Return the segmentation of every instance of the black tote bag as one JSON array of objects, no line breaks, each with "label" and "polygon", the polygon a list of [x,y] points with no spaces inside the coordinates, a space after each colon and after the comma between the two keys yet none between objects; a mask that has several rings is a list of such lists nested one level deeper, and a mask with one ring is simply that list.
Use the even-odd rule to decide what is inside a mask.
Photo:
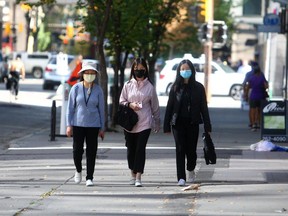
[{"label": "black tote bag", "polygon": [[217,157],[216,154],[214,144],[209,134],[207,133],[203,133],[202,136],[202,138],[204,142],[204,146],[203,148],[206,165],[212,164],[216,164]]},{"label": "black tote bag", "polygon": [[116,114],[116,120],[117,124],[118,124],[122,127],[129,131],[131,131],[138,121],[138,116],[136,112],[134,110],[127,106],[119,104],[118,110]]}]

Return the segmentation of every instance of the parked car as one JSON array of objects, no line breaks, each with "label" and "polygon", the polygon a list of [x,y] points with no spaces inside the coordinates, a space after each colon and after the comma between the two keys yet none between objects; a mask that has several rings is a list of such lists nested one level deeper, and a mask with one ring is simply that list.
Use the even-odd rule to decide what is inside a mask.
[{"label": "parked car", "polygon": [[[52,90],[56,87],[55,86],[59,87],[62,82],[66,82],[69,78],[72,72],[70,68],[69,69],[69,65],[75,58],[75,56],[71,55],[67,55],[67,65],[65,66],[62,65],[57,67],[57,55],[53,55],[50,60],[45,69],[43,80],[43,89],[46,90],[48,89]],[[96,64],[96,66],[99,70],[99,64],[98,60],[92,59],[83,59],[82,62],[86,62],[94,64]]]},{"label": "parked car", "polygon": [[4,58],[2,54],[0,50],[0,83],[3,82],[5,82],[6,84],[8,77],[8,58],[6,55]]},{"label": "parked car", "polygon": [[9,62],[15,59],[17,55],[21,55],[21,60],[23,61],[25,69],[26,74],[32,74],[34,78],[38,78],[39,79],[43,77],[43,72],[45,68],[48,63],[49,59],[51,58],[52,54],[48,52],[36,52],[32,53],[22,52],[13,52],[9,57]]},{"label": "parked car", "polygon": [[[238,73],[231,68],[227,65],[225,65],[221,62],[216,61],[212,61],[211,64],[212,70],[210,78],[210,86],[212,95],[226,95],[231,97],[236,100],[240,100],[242,93],[242,83],[245,77],[245,74]],[[175,80],[176,76],[176,70],[178,65],[182,59],[189,59],[194,65],[196,72],[196,80],[204,85],[204,81],[205,75],[204,76],[205,59],[203,55],[199,58],[193,58],[191,54],[185,54],[183,58],[176,58],[171,60],[167,60],[166,64],[160,73],[159,79],[156,87],[159,95],[168,95],[170,91],[172,85]]]},{"label": "parked car", "polygon": [[57,87],[63,82],[67,81],[71,73],[71,70],[69,69],[69,65],[73,60],[76,57],[72,55],[67,55],[67,61],[65,64],[67,65],[60,65],[60,62],[57,67],[57,55],[53,55],[50,59],[48,63],[45,68],[43,76],[43,89],[46,90],[54,90],[55,87],[58,86]]}]

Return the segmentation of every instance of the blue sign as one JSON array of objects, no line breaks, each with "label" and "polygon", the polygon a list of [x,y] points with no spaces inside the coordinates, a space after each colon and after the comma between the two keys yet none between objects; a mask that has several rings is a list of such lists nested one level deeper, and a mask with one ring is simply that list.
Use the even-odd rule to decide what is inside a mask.
[{"label": "blue sign", "polygon": [[257,27],[257,31],[260,32],[271,32],[280,33],[280,25],[258,25]]},{"label": "blue sign", "polygon": [[272,26],[279,25],[280,23],[280,17],[278,15],[274,14],[267,14],[264,16],[263,23],[265,25]]}]

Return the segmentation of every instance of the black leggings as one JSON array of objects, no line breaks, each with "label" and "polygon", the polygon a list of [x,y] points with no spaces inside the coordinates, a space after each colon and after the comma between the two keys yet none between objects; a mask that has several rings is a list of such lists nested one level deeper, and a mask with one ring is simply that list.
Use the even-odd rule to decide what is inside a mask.
[{"label": "black leggings", "polygon": [[187,165],[186,169],[189,171],[193,171],[196,167],[197,155],[196,150],[197,152],[197,146],[199,131],[199,125],[197,124],[191,124],[190,121],[178,121],[176,125],[172,127],[172,129],[175,141],[176,149],[176,161],[177,175],[178,181],[183,178],[186,182],[185,165],[185,156],[187,160]]},{"label": "black leggings", "polygon": [[93,180],[93,177],[95,165],[96,156],[98,147],[98,136],[99,128],[91,127],[81,127],[73,126],[73,156],[74,162],[77,172],[81,172],[82,170],[82,158],[84,151],[84,140],[86,140],[86,168],[87,166],[86,172],[87,170],[86,180],[91,179],[89,180]]},{"label": "black leggings", "polygon": [[124,131],[125,139],[126,140],[127,154],[128,165],[129,169],[133,171],[133,173],[144,173],[145,162],[146,156],[146,145],[148,141],[148,139],[150,135],[151,129],[147,129],[138,133],[130,133],[126,131]]},{"label": "black leggings", "polygon": [[19,90],[19,86],[20,74],[18,72],[12,71],[10,73],[12,77],[11,82],[11,89],[14,84],[15,90],[15,94],[17,97]]}]

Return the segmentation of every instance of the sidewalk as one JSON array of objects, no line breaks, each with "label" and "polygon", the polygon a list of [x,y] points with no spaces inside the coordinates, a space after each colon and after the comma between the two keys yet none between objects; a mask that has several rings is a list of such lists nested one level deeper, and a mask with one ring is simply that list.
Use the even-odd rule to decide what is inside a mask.
[{"label": "sidewalk", "polygon": [[[1,163],[0,174],[0,184],[1,194],[0,215],[110,215],[190,215],[213,216],[219,215],[236,216],[260,216],[288,215],[288,153],[282,152],[256,152],[249,149],[250,144],[258,142],[260,138],[260,132],[251,132],[247,126],[247,111],[243,111],[226,98],[219,101],[211,101],[209,106],[213,129],[212,137],[216,148],[218,159],[216,165],[206,165],[203,156],[203,142],[199,138],[198,147],[198,161],[196,169],[196,181],[194,185],[195,189],[183,191],[183,187],[177,186],[174,143],[172,135],[160,133],[151,135],[148,142],[145,172],[142,178],[144,187],[138,188],[128,185],[129,177],[129,172],[127,165],[123,132],[110,132],[106,134],[104,141],[99,141],[99,148],[96,162],[94,178],[95,187],[85,187],[85,170],[81,184],[75,185],[73,177],[75,171],[72,159],[72,138],[56,137],[56,141],[49,142],[49,130],[44,130],[11,142],[10,148],[0,156]],[[223,103],[227,104],[229,108],[223,108]],[[85,157],[83,157],[83,164],[85,169]],[[160,115],[164,115],[164,107]]]}]

